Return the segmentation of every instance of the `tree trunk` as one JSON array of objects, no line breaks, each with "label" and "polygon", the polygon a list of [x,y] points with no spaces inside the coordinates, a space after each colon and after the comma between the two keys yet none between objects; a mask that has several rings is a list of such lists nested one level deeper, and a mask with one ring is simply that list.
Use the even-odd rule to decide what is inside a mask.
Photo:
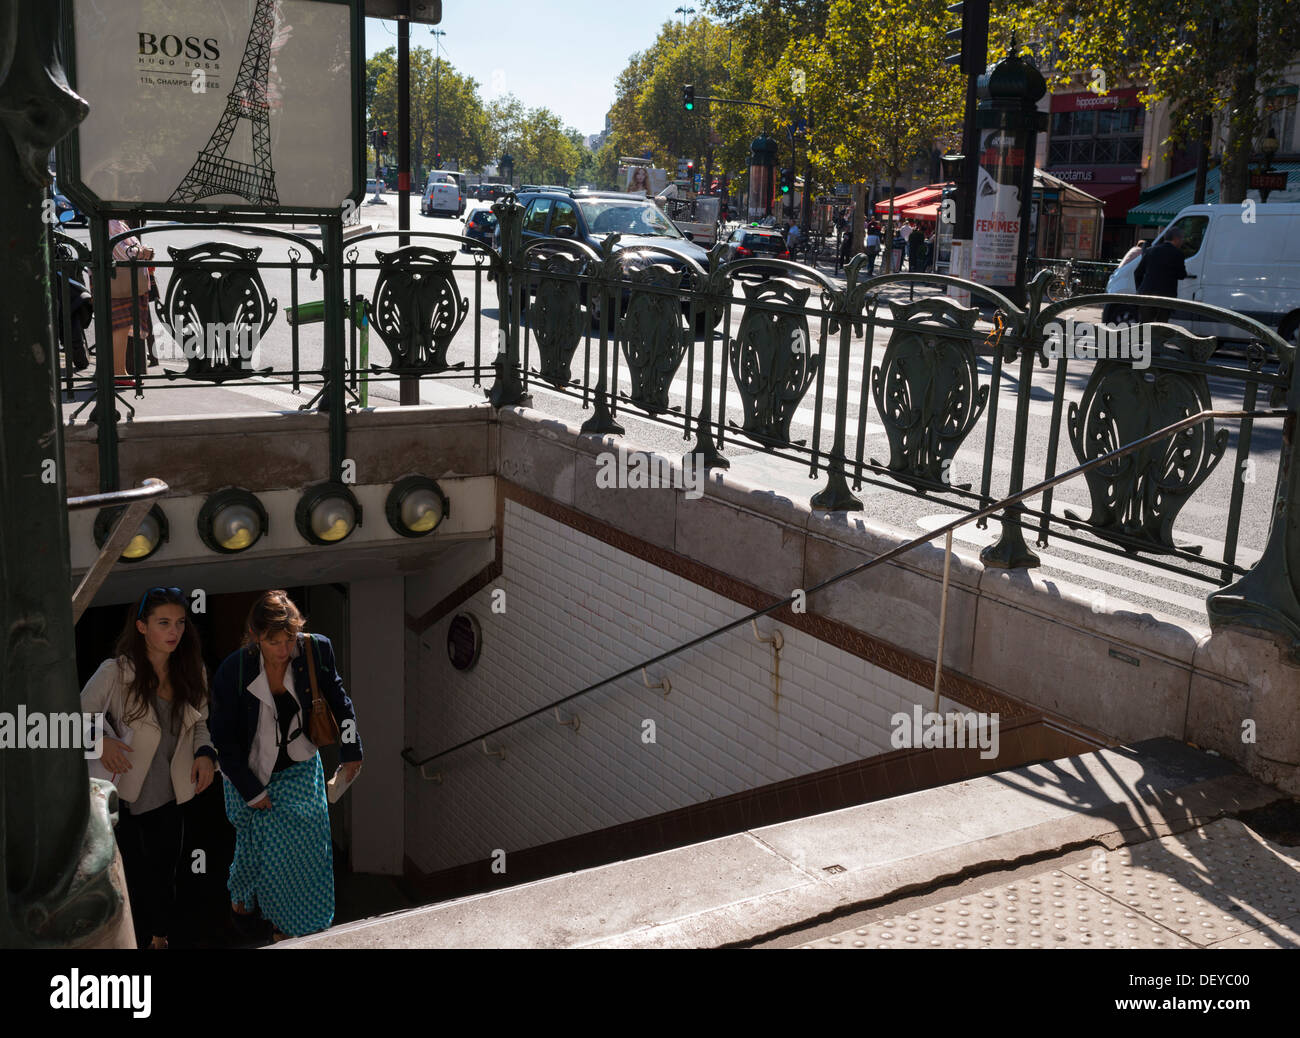
[{"label": "tree trunk", "polygon": [[865,182],[859,182],[854,185],[854,217],[850,232],[850,257],[859,253],[863,250],[864,232],[866,211]]},{"label": "tree trunk", "polygon": [[1202,205],[1205,201],[1208,170],[1208,161],[1212,143],[1213,123],[1212,115],[1208,111],[1202,115],[1198,143],[1198,150],[1193,203]]},{"label": "tree trunk", "polygon": [[1229,110],[1228,123],[1229,136],[1220,173],[1219,203],[1237,204],[1246,198],[1249,164],[1254,146],[1254,136],[1258,126],[1258,118],[1255,108],[1258,47],[1252,35],[1252,41],[1244,52],[1235,77],[1232,100]]}]

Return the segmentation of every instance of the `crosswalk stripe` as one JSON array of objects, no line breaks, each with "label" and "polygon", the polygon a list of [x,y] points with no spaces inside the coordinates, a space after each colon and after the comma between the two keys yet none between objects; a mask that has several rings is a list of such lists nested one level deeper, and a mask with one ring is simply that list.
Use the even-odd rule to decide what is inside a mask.
[{"label": "crosswalk stripe", "polygon": [[[1157,603],[1168,603],[1195,614],[1205,614],[1204,598],[1198,598],[1163,587],[1153,587],[1148,580],[1136,580],[1124,574],[1128,571],[1149,576],[1149,572],[1133,566],[1122,558],[1095,553],[1083,546],[1070,545],[1067,551],[1108,562],[1117,568],[1113,570],[1105,570],[1064,557],[1057,551],[1034,550],[1041,556],[1043,570],[1053,569],[1109,585],[1141,599]],[[953,532],[954,539],[976,547],[982,548],[995,542],[1002,532],[997,524],[991,524],[983,531],[969,524]],[[917,520],[917,525],[924,530],[935,529],[956,518],[956,514],[926,516]],[[1172,574],[1173,579],[1182,579]]]}]

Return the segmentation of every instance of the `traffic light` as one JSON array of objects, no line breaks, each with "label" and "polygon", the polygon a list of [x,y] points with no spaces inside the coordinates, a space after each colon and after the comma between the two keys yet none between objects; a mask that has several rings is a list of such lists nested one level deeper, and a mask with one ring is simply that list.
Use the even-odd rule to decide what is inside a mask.
[{"label": "traffic light", "polygon": [[435,164],[437,168],[441,168],[442,164],[442,157],[441,153],[436,153],[435,158]]},{"label": "traffic light", "polygon": [[961,28],[946,31],[946,38],[959,42],[960,51],[945,58],[946,63],[959,66],[965,75],[979,75],[985,72],[987,65],[989,10],[989,0],[963,0],[946,6],[948,11],[961,16]]},{"label": "traffic light", "polygon": [[693,111],[695,100],[695,88],[693,84],[685,84],[683,88],[683,104],[686,111]]},{"label": "traffic light", "polygon": [[780,193],[783,195],[789,194],[793,187],[794,175],[793,170],[786,168],[780,171],[780,179],[779,183]]},{"label": "traffic light", "polygon": [[686,174],[688,178],[694,178],[695,166],[693,161],[688,161],[686,167]]}]

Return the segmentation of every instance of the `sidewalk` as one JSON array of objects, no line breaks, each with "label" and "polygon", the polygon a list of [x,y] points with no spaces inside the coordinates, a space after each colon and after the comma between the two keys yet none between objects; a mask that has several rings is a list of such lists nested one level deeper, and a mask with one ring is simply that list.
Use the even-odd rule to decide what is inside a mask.
[{"label": "sidewalk", "polygon": [[962,885],[956,896],[909,899],[863,915],[846,929],[841,921],[765,943],[763,947],[797,947],[805,949],[906,948],[1300,948],[1300,849],[1273,843],[1239,821],[1224,820],[1182,834],[1108,852],[1098,849],[1065,855],[1015,871],[1009,882],[992,885],[987,876]]},{"label": "sidewalk", "polygon": [[1025,767],[762,828],[661,853],[350,924],[284,943],[277,947],[561,947],[878,946],[955,946],[1215,947],[1293,946],[1300,926],[1300,864],[1295,851],[1269,842],[1230,818],[1280,801],[1292,812],[1295,804],[1223,760],[1172,740],[1160,739]]}]

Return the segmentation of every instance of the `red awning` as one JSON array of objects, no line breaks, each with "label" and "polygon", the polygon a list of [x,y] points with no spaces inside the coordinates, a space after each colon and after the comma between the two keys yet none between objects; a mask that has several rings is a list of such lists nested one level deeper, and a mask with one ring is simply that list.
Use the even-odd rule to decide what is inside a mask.
[{"label": "red awning", "polygon": [[[915,190],[896,196],[892,200],[895,215],[909,216],[907,209],[939,202],[945,185],[939,184]],[[890,208],[891,200],[887,199],[876,204],[874,211],[878,216],[888,216]]]},{"label": "red awning", "polygon": [[938,217],[939,203],[937,201],[926,205],[913,207],[909,207],[904,213],[905,217],[911,218],[923,221],[937,221]]},{"label": "red awning", "polygon": [[1124,220],[1130,208],[1138,203],[1141,193],[1141,184],[1107,183],[1088,182],[1086,186],[1087,191],[1104,202],[1104,218]]}]

